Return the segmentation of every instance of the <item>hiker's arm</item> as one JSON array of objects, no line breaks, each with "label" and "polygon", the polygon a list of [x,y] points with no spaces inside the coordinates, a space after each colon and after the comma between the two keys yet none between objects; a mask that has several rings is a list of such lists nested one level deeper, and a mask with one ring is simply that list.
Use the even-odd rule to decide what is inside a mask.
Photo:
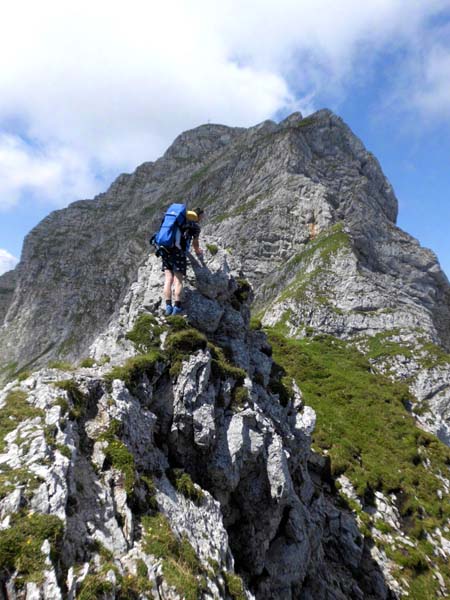
[{"label": "hiker's arm", "polygon": [[201,256],[203,255],[203,251],[200,247],[199,242],[199,237],[195,237],[194,239],[193,237],[193,247],[195,252],[197,256]]}]

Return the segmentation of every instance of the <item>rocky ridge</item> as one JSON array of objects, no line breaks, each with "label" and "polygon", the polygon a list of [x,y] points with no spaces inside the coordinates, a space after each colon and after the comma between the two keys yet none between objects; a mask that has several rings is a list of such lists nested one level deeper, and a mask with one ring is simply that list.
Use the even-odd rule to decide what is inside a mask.
[{"label": "rocky ridge", "polygon": [[287,393],[278,377],[264,333],[249,328],[251,290],[239,273],[233,272],[233,259],[220,249],[204,267],[194,262],[185,300],[198,308],[188,325],[181,317],[166,322],[156,315],[160,286],[159,261],[152,256],[143,267],[115,319],[93,345],[90,359],[74,371],[63,364],[11,382],[0,394],[6,432],[0,457],[2,467],[0,503],[1,595],[10,598],[193,598],[317,598],[394,598],[350,511],[337,507],[324,460],[310,452],[310,436],[315,420],[314,412],[303,404],[298,387]]}]

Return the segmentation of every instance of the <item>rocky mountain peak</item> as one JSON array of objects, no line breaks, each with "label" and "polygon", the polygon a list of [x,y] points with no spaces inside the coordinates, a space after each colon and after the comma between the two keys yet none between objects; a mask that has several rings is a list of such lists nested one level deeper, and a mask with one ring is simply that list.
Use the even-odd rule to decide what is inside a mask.
[{"label": "rocky mountain peak", "polygon": [[[450,286],[434,254],[396,226],[397,200],[379,165],[340,118],[325,109],[304,119],[298,112],[278,124],[268,121],[247,129],[208,124],[180,135],[163,157],[120,176],[105,193],[51,214],[28,235],[18,269],[0,277],[0,377],[7,385],[0,393],[0,597],[59,599],[63,597],[226,599],[381,599],[447,597],[450,589],[449,540],[450,444]],[[160,261],[149,254],[148,241],[169,202],[178,200],[207,210],[201,236],[206,262],[203,266],[191,257],[183,303],[188,318],[162,318]]]}]

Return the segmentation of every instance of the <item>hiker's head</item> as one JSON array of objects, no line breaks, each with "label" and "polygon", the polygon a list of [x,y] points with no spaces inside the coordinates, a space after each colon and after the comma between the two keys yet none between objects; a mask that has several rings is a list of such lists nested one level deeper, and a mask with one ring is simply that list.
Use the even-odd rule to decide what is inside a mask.
[{"label": "hiker's head", "polygon": [[200,207],[197,208],[193,211],[197,214],[199,222],[203,217],[204,213],[204,209]]}]

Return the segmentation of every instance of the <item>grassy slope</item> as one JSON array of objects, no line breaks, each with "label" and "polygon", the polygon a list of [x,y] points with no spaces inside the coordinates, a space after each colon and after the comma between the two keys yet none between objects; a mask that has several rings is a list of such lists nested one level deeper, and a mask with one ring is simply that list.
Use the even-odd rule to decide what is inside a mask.
[{"label": "grassy slope", "polygon": [[[386,494],[395,494],[404,532],[416,545],[415,549],[377,539],[377,542],[401,568],[401,576],[410,583],[410,598],[424,600],[435,596],[437,587],[432,571],[438,567],[450,590],[450,570],[448,564],[433,555],[433,549],[426,536],[437,527],[443,528],[449,523],[450,505],[446,496],[440,501],[437,492],[443,487],[438,478],[440,474],[448,478],[450,474],[450,450],[433,436],[419,430],[405,407],[409,394],[407,387],[373,373],[368,359],[344,341],[327,336],[298,340],[288,339],[274,329],[268,332],[275,359],[297,383],[304,394],[305,402],[316,410],[318,419],[312,443],[316,449],[329,454],[334,476],[345,473],[366,505],[372,503],[374,492],[378,490]],[[368,536],[373,525],[368,514],[363,514]]]}]

